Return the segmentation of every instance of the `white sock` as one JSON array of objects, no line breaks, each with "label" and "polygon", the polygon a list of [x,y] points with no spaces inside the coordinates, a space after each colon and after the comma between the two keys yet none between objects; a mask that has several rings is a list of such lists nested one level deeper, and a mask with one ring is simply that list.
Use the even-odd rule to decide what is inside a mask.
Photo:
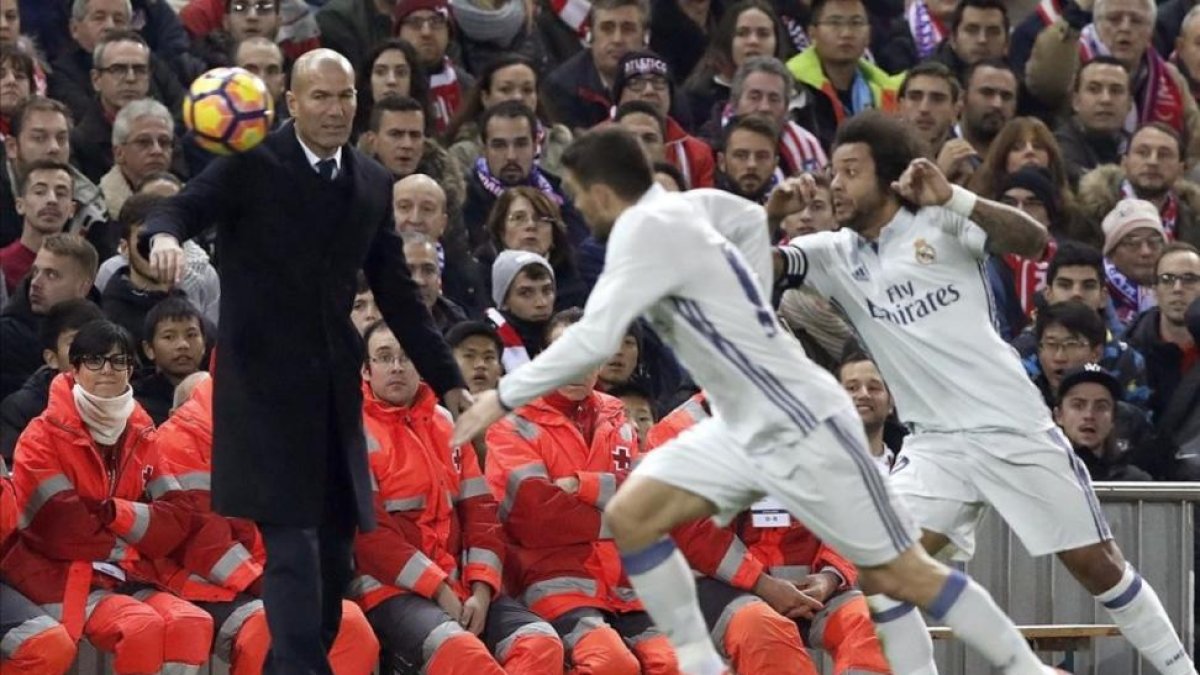
[{"label": "white sock", "polygon": [[640,551],[622,554],[622,560],[627,574],[645,609],[657,626],[669,639],[676,650],[681,671],[687,675],[720,675],[725,669],[724,663],[713,645],[698,603],[694,577],[683,555],[678,551],[670,538],[665,538]]},{"label": "white sock", "polygon": [[886,657],[895,675],[937,675],[938,671],[934,661],[932,641],[922,617],[913,605],[897,601],[879,594],[866,597],[876,631]]},{"label": "white sock", "polygon": [[1121,581],[1112,588],[1096,597],[1097,602],[1104,606],[1125,637],[1156,670],[1164,675],[1195,675],[1196,671],[1155,592],[1136,572],[1127,562]]},{"label": "white sock", "polygon": [[977,651],[992,665],[1001,669],[1005,675],[1039,675],[1046,672],[1046,668],[1033,653],[1010,619],[1002,612],[985,589],[959,571],[951,570],[950,575],[938,596],[926,609],[931,616],[949,626],[956,636]]}]

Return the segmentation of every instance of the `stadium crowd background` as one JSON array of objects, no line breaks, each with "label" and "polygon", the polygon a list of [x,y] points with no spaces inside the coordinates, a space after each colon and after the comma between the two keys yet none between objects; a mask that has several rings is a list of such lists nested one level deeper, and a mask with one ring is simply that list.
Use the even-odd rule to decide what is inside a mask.
[{"label": "stadium crowd background", "polygon": [[[214,159],[190,141],[179,117],[189,82],[211,67],[238,65],[262,77],[276,100],[277,126],[286,124],[289,64],[318,45],[343,53],[356,68],[359,91],[352,142],[395,176],[392,201],[412,277],[452,348],[472,391],[482,391],[541,351],[566,309],[583,306],[605,258],[561,184],[559,157],[573,136],[599,125],[624,125],[643,142],[666,189],[719,188],[765,204],[775,242],[836,228],[826,166],[838,123],[866,109],[882,109],[903,119],[951,181],[1021,209],[1048,227],[1053,239],[1041,260],[995,256],[987,265],[997,329],[1011,343],[1095,480],[1200,480],[1200,5],[1193,0],[1043,0],[1036,6],[985,0],[450,0],[0,0],[0,299],[0,455],[19,474],[21,433],[51,402],[53,378],[71,367],[70,343],[82,326],[102,317],[124,328],[137,343],[130,377],[135,399],[159,426],[187,396],[176,387],[209,366],[221,300],[219,243],[210,237],[187,243],[188,271],[177,288],[157,278],[133,242],[148,214]],[[837,312],[815,292],[795,288],[777,296],[779,314],[815,359],[839,376],[856,403],[882,467],[902,451],[904,431],[885,386]],[[651,427],[698,392],[652,331],[636,324],[595,385],[620,401],[644,448]],[[814,173],[819,189],[807,203],[771,197],[776,186],[801,173]],[[1105,396],[1072,396],[1076,368],[1099,363]],[[351,318],[362,331],[381,318],[362,279]],[[5,546],[28,533],[25,518]]]}]

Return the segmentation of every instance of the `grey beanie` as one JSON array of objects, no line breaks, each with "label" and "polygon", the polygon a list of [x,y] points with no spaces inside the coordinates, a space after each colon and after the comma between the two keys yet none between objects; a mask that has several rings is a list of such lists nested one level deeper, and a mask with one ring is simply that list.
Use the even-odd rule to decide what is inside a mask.
[{"label": "grey beanie", "polygon": [[527,251],[509,249],[501,252],[495,260],[492,266],[492,297],[496,308],[500,308],[514,279],[523,268],[530,265],[540,265],[549,273],[551,280],[555,278],[554,271],[549,262],[539,254]]},{"label": "grey beanie", "polygon": [[473,0],[450,0],[450,7],[457,27],[466,37],[477,42],[490,43],[503,48],[510,46],[520,32],[525,22],[525,9],[523,0],[507,0],[494,10],[482,7]]}]

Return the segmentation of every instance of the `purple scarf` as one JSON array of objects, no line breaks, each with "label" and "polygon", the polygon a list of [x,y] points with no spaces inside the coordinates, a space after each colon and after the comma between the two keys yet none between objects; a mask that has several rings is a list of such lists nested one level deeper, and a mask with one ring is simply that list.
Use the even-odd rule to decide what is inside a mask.
[{"label": "purple scarf", "polygon": [[[515,186],[507,186],[492,175],[484,157],[478,157],[474,166],[475,174],[484,188],[495,197],[499,197],[507,188]],[[555,190],[548,180],[535,165],[525,183],[537,189],[553,200],[560,207],[563,203],[563,199]]]}]

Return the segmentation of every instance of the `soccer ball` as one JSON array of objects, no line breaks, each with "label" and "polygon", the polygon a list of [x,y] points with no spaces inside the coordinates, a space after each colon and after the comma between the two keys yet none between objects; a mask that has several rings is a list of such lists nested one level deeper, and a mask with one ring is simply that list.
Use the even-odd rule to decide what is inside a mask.
[{"label": "soccer ball", "polygon": [[213,153],[223,155],[248,151],[260,143],[270,131],[275,112],[272,98],[266,86],[259,77],[241,68],[217,68],[202,74],[191,85],[183,103],[183,116],[186,126],[192,131],[196,144]]}]

